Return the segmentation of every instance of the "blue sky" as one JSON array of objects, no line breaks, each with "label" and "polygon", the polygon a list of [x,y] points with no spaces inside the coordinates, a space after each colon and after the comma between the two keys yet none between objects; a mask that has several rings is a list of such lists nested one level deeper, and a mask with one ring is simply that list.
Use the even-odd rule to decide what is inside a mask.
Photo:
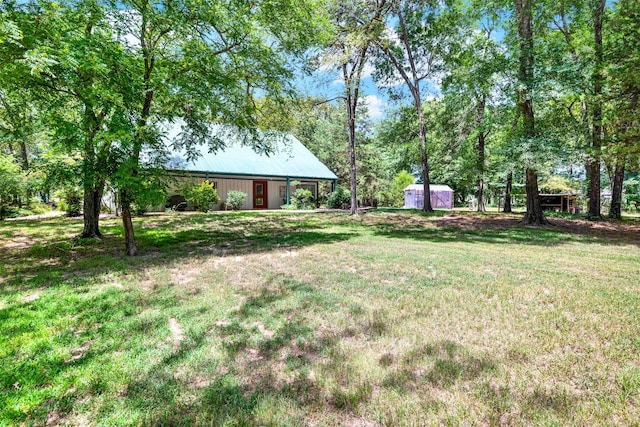
[{"label": "blue sky", "polygon": [[[331,99],[344,95],[344,85],[340,79],[338,69],[334,71],[330,70],[317,71],[309,76],[299,76],[296,80],[296,88],[302,93],[306,95]],[[361,94],[367,103],[369,110],[369,114],[372,120],[377,121],[383,119],[387,110],[395,106],[389,101],[388,94],[383,90],[379,90],[371,75],[373,68],[367,65],[361,84]]]}]

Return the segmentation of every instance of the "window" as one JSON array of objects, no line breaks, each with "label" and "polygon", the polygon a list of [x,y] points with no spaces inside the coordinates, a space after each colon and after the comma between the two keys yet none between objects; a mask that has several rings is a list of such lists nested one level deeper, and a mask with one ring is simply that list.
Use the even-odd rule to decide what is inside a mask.
[{"label": "window", "polygon": [[308,190],[312,193],[313,197],[313,201],[317,199],[316,187],[317,188],[315,184],[300,184],[296,186],[296,189],[303,189]]}]

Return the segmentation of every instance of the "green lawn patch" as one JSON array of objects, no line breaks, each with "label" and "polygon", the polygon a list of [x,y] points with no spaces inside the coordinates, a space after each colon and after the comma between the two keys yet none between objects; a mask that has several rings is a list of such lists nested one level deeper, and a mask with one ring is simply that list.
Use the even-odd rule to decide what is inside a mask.
[{"label": "green lawn patch", "polygon": [[246,212],[152,216],[134,219],[141,257],[123,257],[122,227],[118,219],[102,220],[103,240],[77,240],[82,221],[64,218],[0,223],[0,425],[26,424],[167,425],[429,425],[436,424],[549,425],[634,425],[640,417],[640,226],[636,221],[598,223],[555,217],[552,226],[538,229],[519,225],[517,216],[441,211],[434,215],[386,209],[352,217],[338,213]]}]

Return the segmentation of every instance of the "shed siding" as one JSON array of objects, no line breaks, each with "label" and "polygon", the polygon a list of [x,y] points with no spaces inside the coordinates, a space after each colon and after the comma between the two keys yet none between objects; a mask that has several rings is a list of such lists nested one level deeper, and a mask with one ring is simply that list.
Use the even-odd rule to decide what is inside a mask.
[{"label": "shed siding", "polygon": [[[431,204],[434,209],[453,209],[453,191],[440,188],[433,190],[430,191]],[[405,189],[405,201],[404,208],[422,209],[424,206],[424,191],[413,185]],[[442,186],[434,186],[438,188]]]}]

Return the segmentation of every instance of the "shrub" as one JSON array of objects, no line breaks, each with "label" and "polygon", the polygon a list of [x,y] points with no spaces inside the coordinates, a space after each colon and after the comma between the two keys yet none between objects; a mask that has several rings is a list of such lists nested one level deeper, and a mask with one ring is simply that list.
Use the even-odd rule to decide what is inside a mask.
[{"label": "shrub", "polygon": [[187,200],[191,202],[198,211],[203,212],[208,212],[212,204],[215,204],[219,202],[219,197],[212,183],[206,180],[199,185],[194,186],[189,193]]},{"label": "shrub", "polygon": [[337,186],[335,191],[328,196],[327,203],[327,207],[334,209],[342,209],[344,205],[350,203],[350,192],[340,186]]},{"label": "shrub", "polygon": [[12,156],[6,156],[0,152],[0,221],[11,211],[10,207],[14,205],[21,206],[21,200],[26,197],[26,179],[18,164]]},{"label": "shrub", "polygon": [[229,209],[235,210],[239,210],[245,203],[247,198],[247,194],[241,191],[232,190],[227,193],[226,204]]},{"label": "shrub", "polygon": [[302,188],[297,188],[291,200],[291,205],[296,209],[313,209],[313,203],[312,205],[313,198],[313,194],[310,190]]},{"label": "shrub", "polygon": [[76,217],[81,215],[82,209],[82,205],[83,201],[82,192],[76,187],[67,187],[56,194],[60,200],[58,206],[61,210],[65,211],[68,217]]},{"label": "shrub", "polygon": [[165,202],[167,198],[166,188],[152,176],[150,176],[138,183],[133,196],[132,211],[134,215],[141,216],[148,212],[150,208],[153,209],[157,208]]},{"label": "shrub", "polygon": [[414,183],[414,176],[408,172],[403,170],[398,173],[394,178],[392,183],[390,187],[390,193],[388,196],[388,204],[393,207],[402,207],[404,204],[404,191],[407,186]]}]

